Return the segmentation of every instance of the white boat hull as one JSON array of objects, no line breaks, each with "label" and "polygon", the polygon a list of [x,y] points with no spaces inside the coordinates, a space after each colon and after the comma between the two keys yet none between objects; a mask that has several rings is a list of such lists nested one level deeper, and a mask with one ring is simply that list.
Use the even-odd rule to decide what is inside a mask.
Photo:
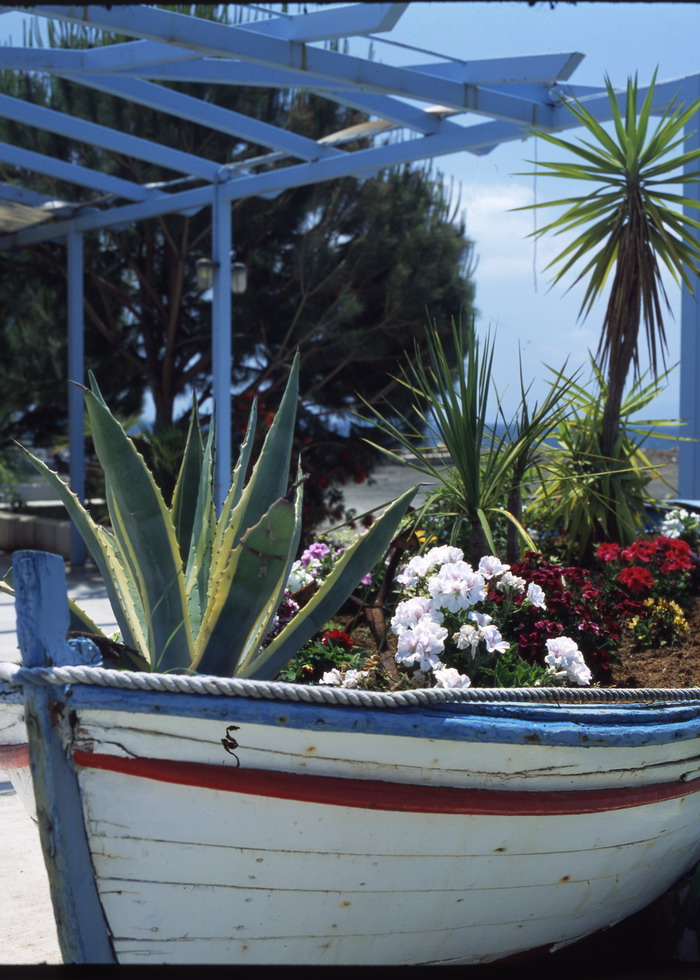
[{"label": "white boat hull", "polygon": [[227,679],[122,672],[80,665],[85,645],[69,646],[55,613],[61,591],[62,561],[28,555],[18,570],[18,629],[26,666],[0,669],[0,767],[9,769],[18,788],[31,777],[35,806],[63,956],[67,963],[187,963],[343,965],[477,964],[574,941],[636,913],[664,892],[700,861],[700,690],[643,692],[567,691],[411,691],[392,695]]},{"label": "white boat hull", "polygon": [[[637,726],[631,745],[611,745],[612,722],[623,708],[455,705],[423,711],[364,711],[335,705],[311,706],[216,698],[215,717],[197,717],[179,695],[133,693],[137,710],[111,706],[111,692],[74,686],[70,700],[73,719],[67,749],[74,763],[94,878],[116,960],[121,963],[200,963],[346,965],[492,962],[528,950],[569,942],[612,924],[649,904],[700,859],[698,737],[687,737],[691,707],[666,739],[645,737],[645,725]],[[402,715],[401,727],[417,734],[390,734]]]}]

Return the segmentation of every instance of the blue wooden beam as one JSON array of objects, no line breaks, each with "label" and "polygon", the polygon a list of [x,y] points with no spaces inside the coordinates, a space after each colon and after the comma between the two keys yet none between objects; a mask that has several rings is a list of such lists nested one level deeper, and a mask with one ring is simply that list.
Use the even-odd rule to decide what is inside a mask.
[{"label": "blue wooden beam", "polygon": [[514,100],[498,94],[481,97],[477,87],[402,68],[386,65],[273,37],[266,37],[251,27],[227,26],[152,7],[61,7],[35,7],[36,12],[78,23],[89,23],[96,27],[156,41],[170,40],[178,45],[222,58],[234,58],[296,73],[300,84],[323,85],[324,81],[350,83],[364,90],[388,93],[422,101],[434,102],[487,115],[550,127],[551,107],[534,104],[525,109]]},{"label": "blue wooden beam", "polygon": [[[55,203],[55,198],[50,195],[40,193],[31,189],[0,181],[0,199],[38,208],[47,204],[51,204]],[[66,208],[71,206],[66,203]]]},{"label": "blue wooden beam", "polygon": [[11,166],[32,171],[67,182],[133,201],[146,201],[150,195],[149,190],[136,183],[119,178],[79,165],[5,143],[0,143],[0,161]]},{"label": "blue wooden beam", "polygon": [[289,154],[305,160],[313,160],[329,156],[344,155],[331,147],[322,146],[313,140],[234,111],[225,109],[204,101],[140,79],[94,75],[71,75],[60,73],[64,77],[93,88],[210,128],[249,142],[285,151]]},{"label": "blue wooden beam", "polygon": [[355,35],[381,33],[389,31],[394,27],[410,4],[407,3],[356,3],[341,7],[316,11],[304,14],[277,16],[264,20],[257,20],[235,25],[243,29],[286,40],[301,42],[309,42],[343,38]]},{"label": "blue wooden beam", "polygon": [[348,154],[346,160],[330,160],[318,161],[312,164],[301,164],[263,173],[240,177],[223,185],[223,192],[230,200],[337,178],[348,175],[363,177],[378,171],[423,159],[436,157],[464,150],[478,154],[487,153],[497,145],[510,140],[525,139],[528,135],[523,128],[504,122],[490,122],[462,129],[461,133],[437,134],[413,139]]},{"label": "blue wooden beam", "polygon": [[[265,19],[234,25],[238,28],[293,42],[310,42],[341,38],[361,34],[375,34],[390,31],[395,25],[408,7],[409,3],[356,3],[337,8],[295,15],[277,14]],[[86,22],[99,25],[96,12],[105,9],[91,6],[80,7],[35,5],[31,11],[38,15],[69,20],[75,22]],[[124,29],[123,33],[141,37],[139,11],[143,9],[142,5],[123,6],[126,12],[126,22],[130,27]],[[115,29],[110,23],[105,29]]]},{"label": "blue wooden beam", "polygon": [[[83,389],[85,368],[84,361],[83,237],[81,233],[72,230],[67,237],[68,341],[68,406],[70,487],[81,503],[85,503],[85,463]],[[72,522],[70,538],[70,560],[73,565],[84,565],[86,557],[85,542]]]},{"label": "blue wooden beam", "polygon": [[[163,81],[186,81],[207,84],[231,84],[270,87],[310,87],[296,72],[227,59],[202,57],[196,52],[171,45],[171,58],[149,58],[148,49],[152,46],[156,52],[167,46],[154,42],[136,41],[84,53],[79,67],[71,66],[70,71],[118,72]],[[512,85],[514,92],[523,84],[560,85],[566,81],[583,56],[577,53],[547,56],[531,56],[509,59],[489,59],[466,62],[452,60],[408,66],[406,70],[478,85]],[[345,91],[355,87],[348,81],[317,80],[313,90],[326,92]],[[108,57],[116,47],[135,50],[130,58],[124,57],[124,65],[117,64],[116,56]],[[49,48],[44,63],[47,71],[56,65]],[[100,55],[102,60],[87,68],[87,55]],[[580,87],[585,95],[600,92],[600,87]],[[509,62],[513,65],[510,73],[503,66]],[[39,56],[34,64],[41,68],[42,62]],[[144,45],[141,56],[136,49]]]},{"label": "blue wooden beam", "polygon": [[465,61],[451,60],[443,62],[433,62],[408,66],[411,70],[466,83],[491,86],[496,85],[509,85],[518,86],[524,83],[538,83],[549,86],[568,79],[584,58],[583,54],[576,52],[559,54],[524,56],[510,58],[484,59]]},{"label": "blue wooden beam", "polygon": [[[55,221],[40,228],[30,229],[0,237],[0,250],[6,251],[64,237],[73,229],[82,232],[94,231],[102,228],[124,226],[149,218],[169,213],[186,212],[200,209],[211,202],[213,192],[211,184],[178,193],[163,193],[151,196],[148,200],[142,203],[122,206],[103,211],[88,209],[79,212],[74,218]],[[36,230],[36,234],[23,237],[23,232],[32,230]]]},{"label": "blue wooden beam", "polygon": [[232,325],[231,270],[231,201],[224,198],[221,191],[223,185],[219,184],[214,188],[212,208],[212,258],[214,265],[212,315],[212,390],[215,409],[216,453],[214,468],[214,504],[219,511],[230,486],[232,473],[231,426]]},{"label": "blue wooden beam", "polygon": [[[303,164],[250,175],[234,175],[221,186],[221,194],[230,201],[248,196],[273,194],[288,188],[351,175],[365,177],[382,169],[426,158],[466,150],[481,156],[506,141],[527,138],[522,127],[502,122],[491,122],[469,127],[456,135],[419,138],[348,154],[338,159]],[[80,214],[73,219],[55,222],[47,226],[30,228],[0,237],[0,250],[6,251],[61,237],[72,228],[83,232],[121,225],[168,213],[182,212],[207,205],[212,199],[211,185],[179,193],[155,195],[139,205],[128,205],[104,211]]]},{"label": "blue wooden beam", "polygon": [[168,147],[63,113],[30,103],[24,100],[0,94],[0,116],[58,134],[69,139],[80,141],[157,165],[169,170],[176,171],[210,180],[216,179],[220,165],[192,154]]},{"label": "blue wooden beam", "polygon": [[[679,414],[686,424],[682,430],[682,435],[700,441],[700,278],[690,273],[694,295],[683,285],[681,299],[680,407]],[[679,455],[679,497],[700,499],[700,442],[680,442]],[[700,112],[685,127],[684,151],[688,152],[700,149]],[[691,103],[700,96],[700,75],[686,80],[683,93],[685,104]],[[697,181],[684,185],[683,193],[688,198],[700,203],[700,185]],[[686,206],[683,212],[694,220],[698,220],[698,209]],[[687,164],[686,172],[697,171],[697,161]]]},{"label": "blue wooden beam", "polygon": [[[658,115],[667,111],[672,103],[677,107],[683,104],[686,80],[682,78],[665,82],[660,82],[655,85],[651,113]],[[585,95],[580,100],[585,107],[599,122],[611,120],[612,116],[609,98],[606,89],[600,87],[595,94]],[[554,112],[553,126],[555,130],[570,128],[571,113],[564,104],[558,106]],[[625,111],[626,89],[617,89],[617,96],[618,105],[623,116]],[[649,90],[649,86],[638,86],[638,105],[641,105]]]}]

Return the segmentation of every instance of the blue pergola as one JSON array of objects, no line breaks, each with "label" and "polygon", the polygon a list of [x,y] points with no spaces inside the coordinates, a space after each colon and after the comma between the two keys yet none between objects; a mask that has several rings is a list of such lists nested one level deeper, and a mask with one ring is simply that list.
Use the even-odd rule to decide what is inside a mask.
[{"label": "blue pergola", "polygon": [[[606,91],[568,83],[584,55],[574,52],[466,62],[445,57],[401,68],[330,49],[328,42],[355,37],[386,40],[409,3],[359,3],[290,15],[257,8],[259,16],[230,26],[145,5],[0,7],[0,11],[23,10],[40,17],[71,22],[134,39],[82,49],[11,47],[0,48],[0,65],[6,69],[47,73],[210,128],[267,150],[239,165],[206,158],[0,94],[0,116],[178,172],[182,178],[155,185],[144,185],[8,144],[0,144],[0,163],[17,169],[17,182],[0,183],[0,250],[10,251],[51,240],[67,244],[69,380],[83,383],[83,237],[87,232],[124,225],[167,213],[191,213],[211,207],[214,274],[212,313],[213,394],[220,437],[216,469],[217,496],[222,499],[231,473],[230,438],[232,201],[251,196],[274,196],[289,188],[348,176],[365,177],[394,166],[462,151],[482,155],[504,142],[523,139],[530,129],[565,130],[575,122],[559,97],[577,97],[602,121],[610,117]],[[312,89],[320,96],[367,113],[368,123],[315,140],[172,90],[168,81],[208,84]],[[698,302],[684,291],[682,311],[681,414],[688,422],[688,435],[700,435],[700,395],[695,382],[700,356]],[[83,396],[78,386],[69,385],[70,483],[77,496],[84,497]],[[83,189],[80,205],[53,201],[22,185],[22,171],[64,180]],[[661,113],[674,98],[686,102],[700,96],[700,74],[656,85],[655,110]],[[680,492],[683,497],[700,497],[700,447],[687,442],[680,452]],[[351,141],[393,132],[365,149],[350,150]],[[81,562],[85,553],[76,533],[71,559]],[[687,135],[691,145],[699,146],[698,132]],[[686,190],[698,199],[697,183]]]}]

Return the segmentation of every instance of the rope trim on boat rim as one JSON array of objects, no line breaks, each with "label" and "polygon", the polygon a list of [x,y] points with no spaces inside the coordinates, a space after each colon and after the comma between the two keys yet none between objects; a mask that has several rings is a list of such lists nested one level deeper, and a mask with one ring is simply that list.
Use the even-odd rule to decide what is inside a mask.
[{"label": "rope trim on boat rim", "polygon": [[519,688],[415,689],[393,692],[386,692],[219,677],[207,675],[162,674],[111,670],[98,667],[73,666],[38,668],[11,667],[3,664],[0,668],[0,679],[15,685],[24,683],[62,685],[86,684],[104,687],[145,691],[248,698],[374,708],[393,708],[435,705],[449,703],[541,703],[599,705],[620,703],[700,701],[700,688],[678,689],[552,688]]}]

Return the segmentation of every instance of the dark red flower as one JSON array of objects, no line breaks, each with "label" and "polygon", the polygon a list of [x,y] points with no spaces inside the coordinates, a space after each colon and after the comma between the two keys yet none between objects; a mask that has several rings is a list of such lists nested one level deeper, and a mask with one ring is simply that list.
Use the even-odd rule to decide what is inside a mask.
[{"label": "dark red flower", "polygon": [[654,577],[648,569],[633,566],[631,567],[622,569],[617,580],[631,592],[636,594],[651,589],[654,584]]},{"label": "dark red flower", "polygon": [[619,556],[621,550],[619,545],[615,543],[602,543],[598,545],[596,553],[597,558],[606,563],[616,560]]},{"label": "dark red flower", "polygon": [[635,542],[621,552],[622,559],[626,561],[640,561],[646,563],[650,562],[654,558],[655,548],[652,543],[644,540],[640,540]]},{"label": "dark red flower", "polygon": [[344,647],[349,650],[354,646],[352,638],[344,631],[333,629],[325,632],[322,637],[321,642],[322,644],[327,646],[331,642]]}]

